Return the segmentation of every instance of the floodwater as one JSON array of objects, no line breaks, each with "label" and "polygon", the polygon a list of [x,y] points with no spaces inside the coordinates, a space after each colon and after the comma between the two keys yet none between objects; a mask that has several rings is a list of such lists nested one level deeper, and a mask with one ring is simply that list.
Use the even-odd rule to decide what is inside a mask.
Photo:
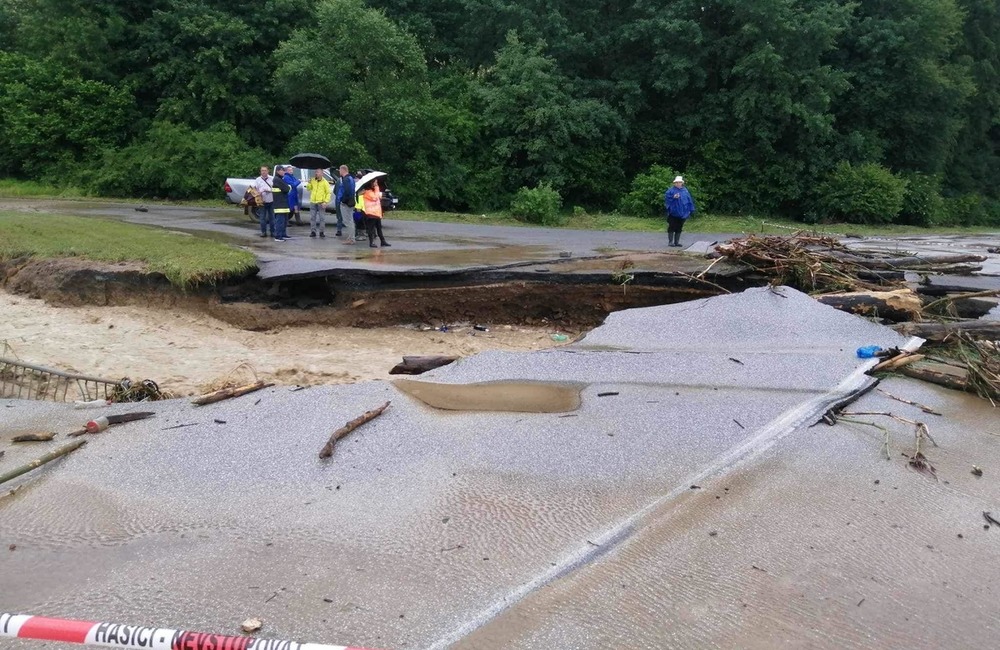
[{"label": "floodwater", "polygon": [[493,411],[539,413],[560,413],[578,410],[580,406],[580,394],[584,387],[540,382],[493,382],[456,385],[405,379],[397,379],[392,382],[396,388],[430,406],[438,409],[457,411]]}]

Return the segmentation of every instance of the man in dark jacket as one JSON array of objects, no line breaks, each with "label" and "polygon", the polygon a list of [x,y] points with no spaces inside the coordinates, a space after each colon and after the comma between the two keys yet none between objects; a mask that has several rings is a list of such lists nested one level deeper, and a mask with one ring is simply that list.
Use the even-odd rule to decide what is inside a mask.
[{"label": "man in dark jacket", "polygon": [[353,244],[355,240],[355,226],[353,217],[356,195],[354,178],[350,175],[348,165],[341,165],[339,169],[340,181],[336,191],[336,200],[338,208],[337,217],[337,236],[342,236],[342,230],[346,228],[348,234],[343,243],[348,244]]},{"label": "man in dark jacket", "polygon": [[289,195],[291,188],[288,183],[284,180],[284,169],[280,166],[276,168],[273,183],[274,231],[274,240],[282,242],[287,240],[287,220],[290,213],[289,206]]},{"label": "man in dark jacket", "polygon": [[685,186],[684,178],[678,175],[673,182],[673,186],[665,190],[664,199],[668,224],[668,246],[675,247],[680,247],[679,238],[685,222],[696,211],[694,200]]}]

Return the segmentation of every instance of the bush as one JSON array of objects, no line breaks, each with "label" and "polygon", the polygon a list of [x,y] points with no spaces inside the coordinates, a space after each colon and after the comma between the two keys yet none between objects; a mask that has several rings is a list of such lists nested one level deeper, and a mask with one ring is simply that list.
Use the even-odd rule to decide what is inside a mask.
[{"label": "bush", "polygon": [[523,187],[518,191],[511,202],[510,209],[513,216],[521,221],[549,226],[554,226],[562,224],[562,217],[559,212],[562,202],[560,194],[547,183],[542,183],[537,188],[531,189]]},{"label": "bush", "polygon": [[938,225],[945,221],[945,203],[940,193],[941,187],[940,177],[933,175],[927,175],[920,173],[912,173],[904,176],[907,184],[903,202],[903,206],[898,218],[899,222],[913,225],[924,226]]},{"label": "bush", "polygon": [[[664,195],[667,189],[672,186],[673,180],[678,174],[670,168],[659,165],[652,165],[648,170],[636,176],[632,183],[630,190],[619,200],[619,211],[627,215],[648,217],[652,216],[661,217],[665,216]],[[703,214],[704,206],[704,194],[697,179],[685,176],[685,185],[690,192],[696,204],[697,211]]]},{"label": "bush", "polygon": [[313,152],[331,157],[331,164],[335,167],[347,163],[352,170],[373,165],[374,161],[363,146],[354,138],[350,126],[340,118],[322,117],[313,120],[290,140],[286,148],[290,157],[301,152]]},{"label": "bush", "polygon": [[978,194],[968,194],[944,201],[944,207],[945,219],[942,225],[959,226],[1000,226],[1000,202],[988,199]]},{"label": "bush", "polygon": [[894,221],[903,208],[907,182],[880,165],[869,163],[856,166],[842,161],[831,173],[825,182],[819,186],[814,208],[817,215],[825,221],[830,221],[863,224],[886,224]]},{"label": "bush", "polygon": [[196,131],[187,126],[164,122],[156,122],[143,136],[121,150],[108,151],[104,155],[104,163],[98,173],[90,180],[95,192],[109,196],[152,197],[179,199],[204,198],[221,198],[224,179],[232,176],[253,177],[261,165],[271,165],[273,161],[264,151],[247,146],[230,125],[220,124],[205,130]]},{"label": "bush", "polygon": [[648,170],[637,175],[633,180],[629,191],[619,200],[619,209],[623,214],[637,216],[663,216],[665,212],[663,195],[667,188],[671,186],[673,180],[677,174],[671,168],[654,164]]}]

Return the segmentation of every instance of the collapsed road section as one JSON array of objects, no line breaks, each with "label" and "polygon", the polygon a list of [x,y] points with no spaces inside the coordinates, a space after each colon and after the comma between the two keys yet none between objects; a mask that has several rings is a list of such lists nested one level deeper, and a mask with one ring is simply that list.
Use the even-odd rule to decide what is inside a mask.
[{"label": "collapsed road section", "polygon": [[[902,378],[890,391],[943,413],[931,426],[937,447],[922,447],[937,476],[913,470],[900,454],[913,454],[912,427],[880,430],[846,422],[809,428],[828,409],[871,382],[864,372],[879,361],[857,358],[860,347],[912,349],[914,341],[862,318],[834,310],[794,290],[776,286],[678,304],[618,312],[576,344],[531,354],[485,353],[434,370],[417,380],[438,389],[427,402],[382,381],[292,390],[275,386],[206,406],[173,399],[144,405],[156,415],[89,436],[87,446],[18,480],[15,495],[0,496],[1,576],[0,609],[91,620],[116,620],[234,633],[249,615],[264,622],[259,638],[300,638],[370,647],[622,647],[776,645],[804,639],[815,647],[894,646],[899,639],[923,647],[978,644],[996,623],[992,532],[982,530],[983,515],[1000,500],[993,475],[1000,462],[981,403],[959,400],[935,387]],[[0,440],[14,465],[37,452],[5,445],[8,438],[29,430],[69,431],[79,424],[80,412],[54,403],[2,400]],[[552,412],[517,407],[518,393],[499,401],[505,409],[447,403],[448,387],[485,385],[570,387],[580,398]],[[339,441],[333,457],[317,460],[317,452],[344,423],[391,400],[392,407]],[[911,408],[872,393],[853,412]],[[115,404],[99,414],[125,412]]]}]

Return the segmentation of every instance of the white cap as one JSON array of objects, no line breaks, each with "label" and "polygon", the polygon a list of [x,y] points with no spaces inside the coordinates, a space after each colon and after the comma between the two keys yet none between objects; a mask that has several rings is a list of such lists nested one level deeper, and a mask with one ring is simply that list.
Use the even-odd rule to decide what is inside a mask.
[{"label": "white cap", "polygon": [[672,181],[675,183],[679,182],[683,183],[685,182],[682,176],[679,175],[675,177],[676,178]]}]

